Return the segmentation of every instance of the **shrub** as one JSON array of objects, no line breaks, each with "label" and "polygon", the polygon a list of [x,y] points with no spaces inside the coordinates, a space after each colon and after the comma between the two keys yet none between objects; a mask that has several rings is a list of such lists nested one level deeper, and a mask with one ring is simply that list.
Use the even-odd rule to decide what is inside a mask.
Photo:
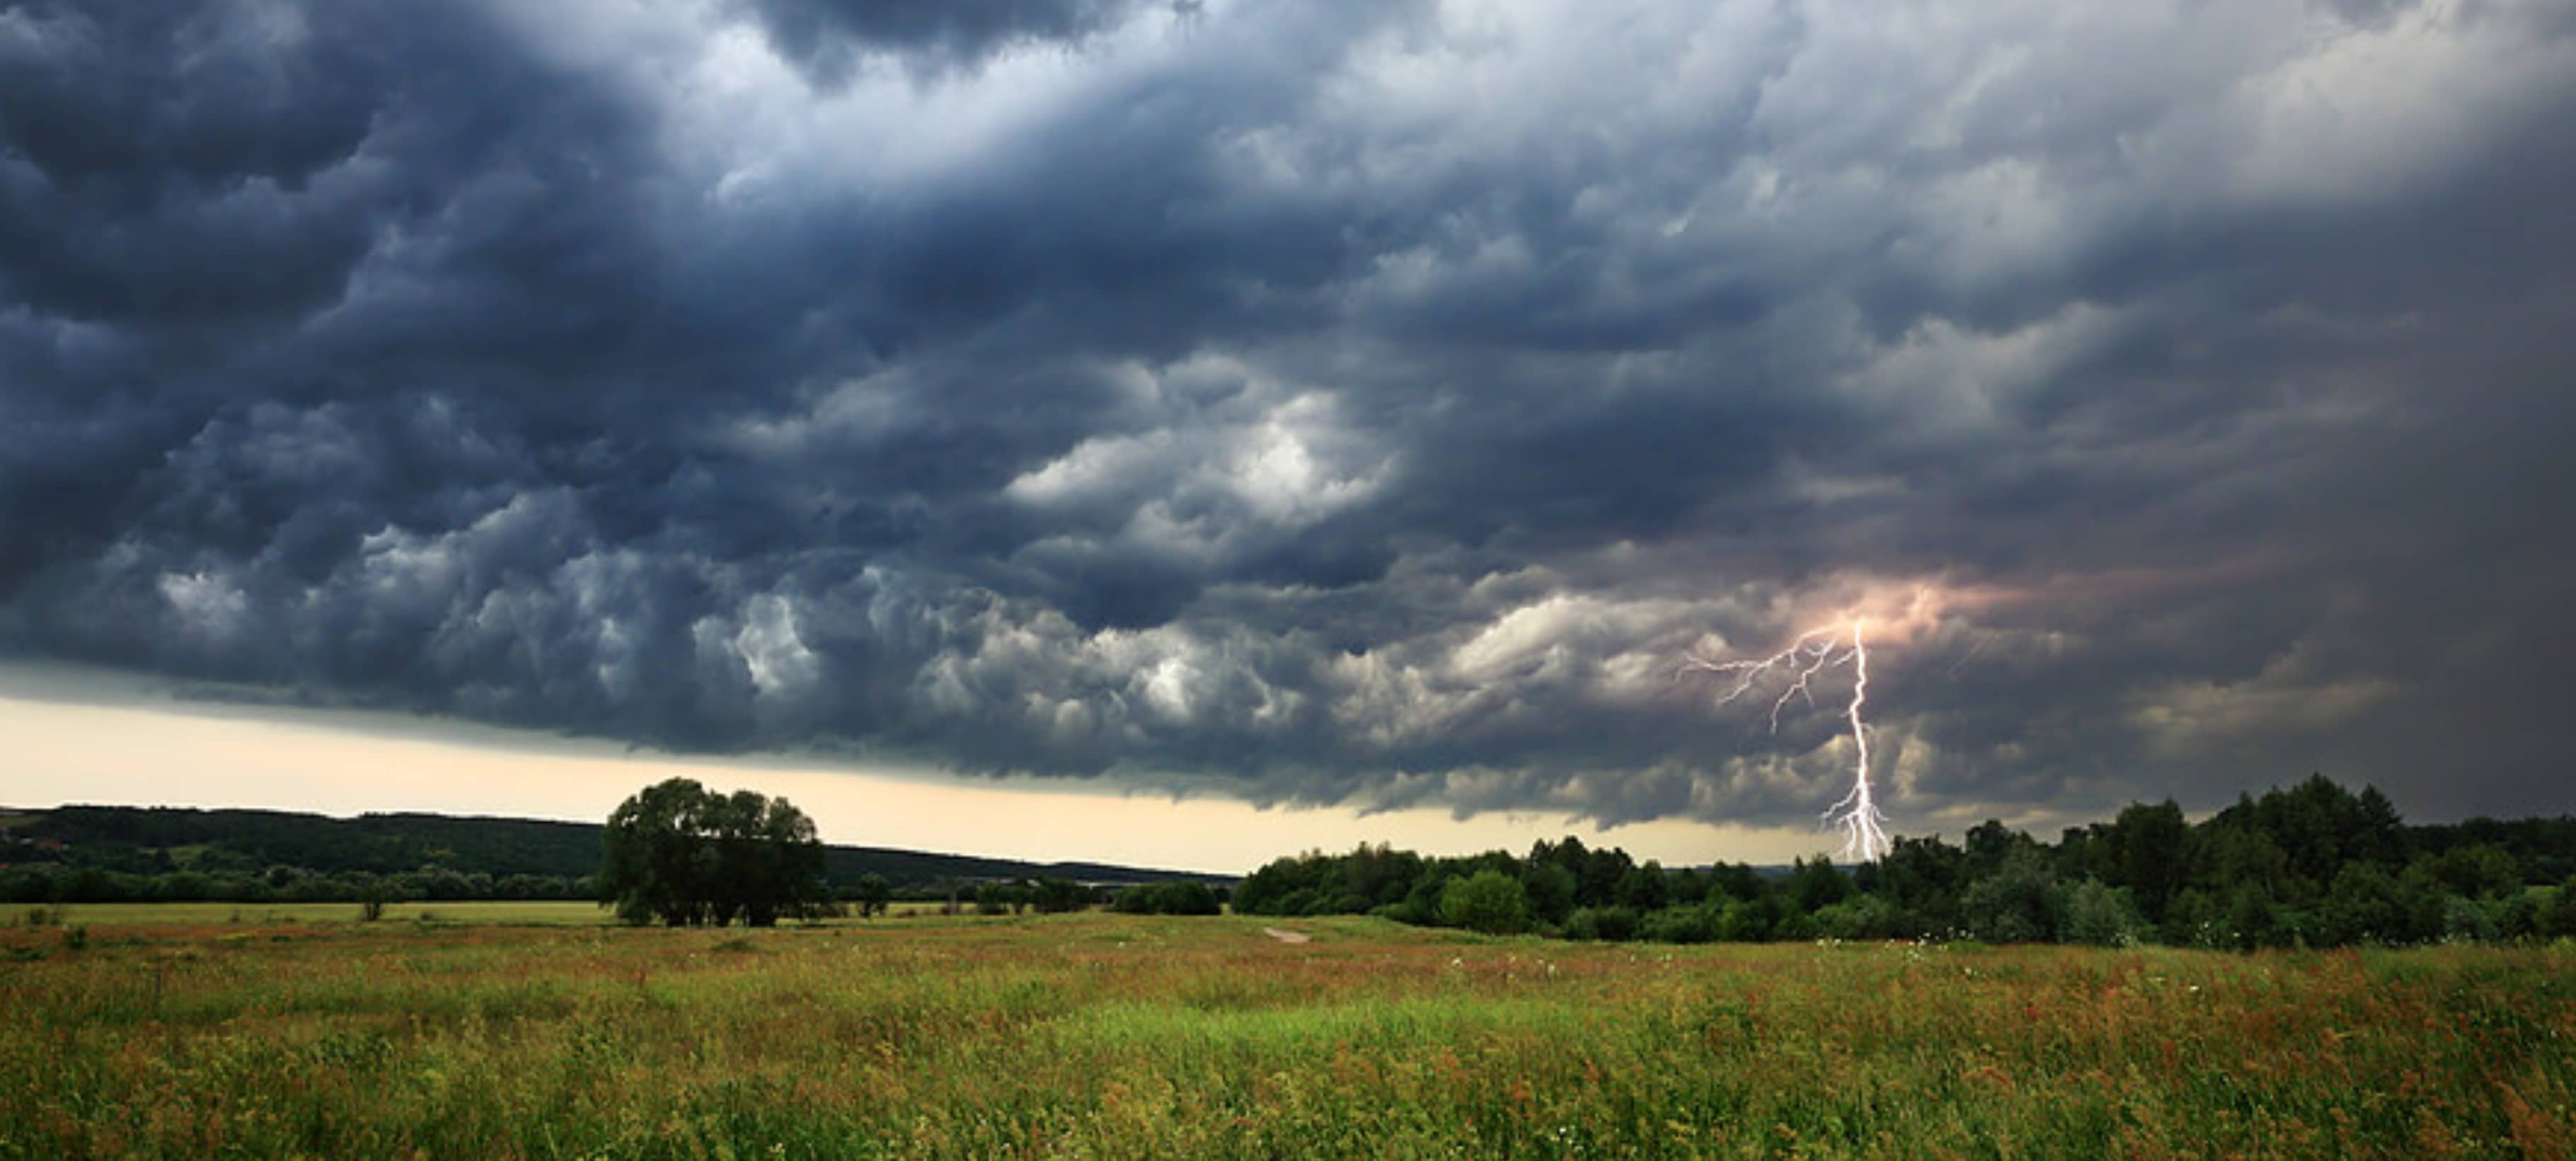
[{"label": "shrub", "polygon": [[1423,914],[1408,900],[1401,902],[1386,904],[1372,908],[1367,914],[1373,917],[1416,926],[1428,925],[1430,917]]},{"label": "shrub", "polygon": [[1767,942],[1777,937],[1785,908],[1776,896],[1766,896],[1753,899],[1734,899],[1708,905],[1716,914],[1715,924],[1717,937],[1732,942]]},{"label": "shrub", "polygon": [[2496,938],[2507,940],[2524,940],[2536,935],[2542,889],[2526,888],[2498,898],[2486,905]]},{"label": "shrub", "polygon": [[1716,924],[1710,910],[1704,906],[1668,906],[1644,915],[1639,924],[1639,936],[1644,939],[1662,943],[1691,944],[1709,942],[1716,936]]},{"label": "shrub", "polygon": [[1639,921],[1638,914],[1629,907],[1578,907],[1568,916],[1565,926],[1565,937],[1574,940],[1626,941],[1635,937]]},{"label": "shrub", "polygon": [[1811,917],[1816,934],[1823,937],[1851,940],[1901,938],[1913,935],[1907,916],[1886,898],[1876,895],[1858,895],[1820,909]]},{"label": "shrub", "polygon": [[2490,917],[2487,908],[2474,900],[2458,896],[2450,896],[2445,900],[2442,920],[2443,936],[2448,941],[2492,942],[2498,937],[2498,928]]},{"label": "shrub", "polygon": [[1134,914],[1189,915],[1217,915],[1223,912],[1223,904],[1206,884],[1192,881],[1133,885],[1119,892],[1113,904],[1113,911]]},{"label": "shrub", "polygon": [[2576,877],[2571,877],[2567,882],[2556,889],[2549,899],[2539,905],[2534,916],[2534,926],[2537,934],[2551,938],[2576,936]]},{"label": "shrub", "polygon": [[1993,944],[2055,941],[2064,925],[2067,904],[2065,891],[2039,857],[2023,855],[2010,858],[1995,872],[1973,883],[1962,896],[1960,911],[1969,929],[1978,939]]},{"label": "shrub", "polygon": [[1493,934],[1517,932],[1528,928],[1530,916],[1526,891],[1517,879],[1494,870],[1486,870],[1466,878],[1452,880],[1441,894],[1440,915],[1444,925]]},{"label": "shrub", "polygon": [[2111,887],[2095,879],[2086,878],[2068,895],[2064,936],[2068,942],[2113,947],[2133,945],[2140,942],[2149,926],[2125,888]]}]

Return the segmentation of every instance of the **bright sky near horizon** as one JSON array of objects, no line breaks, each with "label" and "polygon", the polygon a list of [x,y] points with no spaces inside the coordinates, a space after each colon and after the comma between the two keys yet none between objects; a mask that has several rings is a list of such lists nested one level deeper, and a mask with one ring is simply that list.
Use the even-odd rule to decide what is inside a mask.
[{"label": "bright sky near horizon", "polygon": [[1255,807],[1238,800],[1120,792],[1107,784],[968,780],[787,762],[690,758],[479,727],[449,730],[374,715],[155,702],[131,692],[116,702],[45,700],[0,670],[0,806],[43,807],[75,803],[281,809],[342,816],[401,811],[598,821],[636,788],[671,776],[690,777],[720,789],[748,788],[792,800],[812,818],[828,842],[1046,861],[1089,861],[1236,874],[1304,848],[1345,849],[1365,840],[1442,855],[1527,848],[1533,840],[1573,834],[1676,866],[1726,861],[1772,863],[1831,848],[1832,834],[1717,826],[1674,820],[1603,830],[1532,812],[1486,814],[1463,820],[1422,808],[1364,814],[1348,808]]}]

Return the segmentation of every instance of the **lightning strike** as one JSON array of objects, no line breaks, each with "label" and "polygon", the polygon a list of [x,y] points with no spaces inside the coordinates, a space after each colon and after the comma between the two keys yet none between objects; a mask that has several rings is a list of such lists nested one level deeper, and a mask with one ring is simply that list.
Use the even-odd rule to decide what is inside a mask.
[{"label": "lightning strike", "polygon": [[1862,620],[1856,618],[1850,623],[1848,644],[1843,643],[1839,627],[1805,632],[1781,652],[1759,659],[1713,660],[1694,656],[1685,662],[1684,672],[1710,672],[1735,676],[1737,682],[1717,700],[1720,705],[1734,702],[1753,690],[1766,675],[1777,672],[1792,675],[1769,710],[1771,732],[1777,733],[1780,716],[1794,698],[1815,705],[1812,680],[1827,667],[1850,665],[1855,673],[1852,694],[1845,711],[1857,758],[1852,788],[1824,814],[1825,820],[1844,832],[1843,858],[1869,862],[1886,854],[1892,845],[1885,829],[1886,818],[1876,807],[1871,783],[1868,728],[1863,715],[1868,685],[1868,655]]}]

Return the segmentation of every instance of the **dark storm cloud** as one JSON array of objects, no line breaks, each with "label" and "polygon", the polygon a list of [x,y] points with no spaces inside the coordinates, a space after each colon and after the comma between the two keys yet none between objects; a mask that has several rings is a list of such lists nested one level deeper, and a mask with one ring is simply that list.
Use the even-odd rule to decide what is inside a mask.
[{"label": "dark storm cloud", "polygon": [[1835,795],[1847,761],[1832,698],[1766,721],[1674,675],[1686,652],[1757,649],[1854,609],[1883,626],[1872,669],[1879,751],[1900,827],[2083,813],[2170,793],[2199,808],[2312,769],[2382,784],[2419,815],[2546,809],[2556,802],[2545,708],[2565,698],[2568,461],[2576,160],[2552,144],[2576,103],[2576,28],[2548,5],[2116,6],[2065,19],[1957,3],[1901,27],[1802,4],[1525,6],[759,3],[734,6],[0,4],[0,647],[302,703],[390,708],[697,750],[916,756],[974,773],[1117,777],[1260,799],[1803,823]]},{"label": "dark storm cloud", "polygon": [[977,65],[998,52],[1047,45],[1068,48],[1112,26],[1139,6],[1137,0],[751,0],[750,4],[778,54],[826,83],[844,79],[871,56],[902,64],[940,68]]}]

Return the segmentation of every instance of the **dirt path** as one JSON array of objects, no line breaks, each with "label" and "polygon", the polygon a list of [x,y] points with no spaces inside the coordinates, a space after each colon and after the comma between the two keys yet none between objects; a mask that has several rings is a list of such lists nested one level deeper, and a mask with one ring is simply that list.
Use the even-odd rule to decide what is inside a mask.
[{"label": "dirt path", "polygon": [[1270,937],[1285,943],[1298,944],[1309,942],[1310,936],[1301,932],[1277,928],[1264,928],[1264,933]]}]

